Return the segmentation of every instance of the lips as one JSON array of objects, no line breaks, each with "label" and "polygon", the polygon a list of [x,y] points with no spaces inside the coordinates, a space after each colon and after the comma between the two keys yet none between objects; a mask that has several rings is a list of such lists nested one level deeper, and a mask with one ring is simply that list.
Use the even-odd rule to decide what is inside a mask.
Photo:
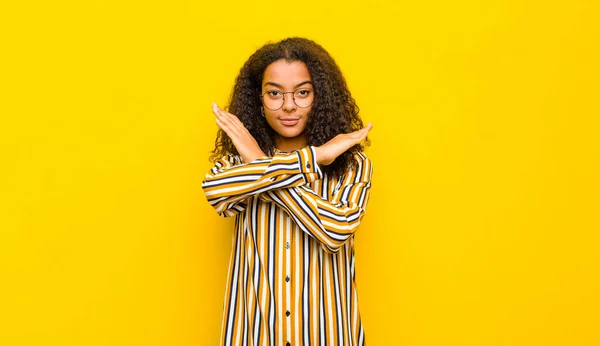
[{"label": "lips", "polygon": [[292,126],[296,125],[299,121],[299,119],[290,118],[288,119],[280,119],[281,123],[286,126]]}]

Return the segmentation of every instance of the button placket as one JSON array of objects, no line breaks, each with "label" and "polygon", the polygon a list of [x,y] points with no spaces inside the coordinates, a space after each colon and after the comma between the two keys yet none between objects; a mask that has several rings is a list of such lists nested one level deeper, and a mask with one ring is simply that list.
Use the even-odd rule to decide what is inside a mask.
[{"label": "button placket", "polygon": [[286,337],[289,341],[292,337],[291,332],[291,317],[290,319],[291,311],[291,297],[290,272],[292,264],[291,261],[291,224],[286,225],[284,236],[285,238],[285,248],[284,252],[285,262],[285,290],[286,294],[285,305],[285,310]]}]

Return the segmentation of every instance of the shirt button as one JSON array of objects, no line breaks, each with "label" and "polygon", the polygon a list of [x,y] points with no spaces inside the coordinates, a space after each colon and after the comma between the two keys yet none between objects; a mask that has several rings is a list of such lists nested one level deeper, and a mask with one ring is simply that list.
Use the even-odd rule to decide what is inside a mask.
[{"label": "shirt button", "polygon": [[286,342],[286,346],[291,346],[290,342]]},{"label": "shirt button", "polygon": [[286,249],[289,249],[290,247],[290,243],[288,242],[286,242]]},{"label": "shirt button", "polygon": [[290,317],[288,316],[290,316],[290,311],[286,311],[286,316]]},{"label": "shirt button", "polygon": [[307,162],[306,167],[310,169],[311,167],[310,163],[308,163]]},{"label": "shirt button", "polygon": [[290,280],[289,276],[286,276],[285,281],[287,282],[291,281]]}]

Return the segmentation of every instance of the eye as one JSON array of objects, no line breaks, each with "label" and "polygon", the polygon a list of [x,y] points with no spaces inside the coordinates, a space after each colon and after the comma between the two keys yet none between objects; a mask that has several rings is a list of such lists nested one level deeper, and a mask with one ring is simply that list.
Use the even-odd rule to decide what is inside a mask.
[{"label": "eye", "polygon": [[305,97],[309,95],[310,95],[311,91],[312,90],[307,89],[304,89],[296,91],[296,95]]},{"label": "eye", "polygon": [[277,90],[271,90],[267,92],[268,95],[273,97],[277,97],[281,95],[281,93]]}]

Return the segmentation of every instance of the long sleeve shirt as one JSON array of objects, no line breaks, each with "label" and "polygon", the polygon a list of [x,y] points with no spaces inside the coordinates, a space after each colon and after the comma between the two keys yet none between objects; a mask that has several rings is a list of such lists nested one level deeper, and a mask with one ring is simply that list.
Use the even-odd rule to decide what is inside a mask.
[{"label": "long sleeve shirt", "polygon": [[226,155],[206,175],[202,185],[206,198],[220,216],[236,218],[225,293],[220,345],[323,345],[364,345],[365,337],[358,306],[358,298],[355,281],[354,235],[365,212],[370,192],[372,172],[371,162],[363,152],[353,155],[358,164],[339,177],[332,179],[322,172],[315,159],[315,147],[309,146],[289,153],[276,150],[271,157],[265,156],[244,164],[239,155]]}]

